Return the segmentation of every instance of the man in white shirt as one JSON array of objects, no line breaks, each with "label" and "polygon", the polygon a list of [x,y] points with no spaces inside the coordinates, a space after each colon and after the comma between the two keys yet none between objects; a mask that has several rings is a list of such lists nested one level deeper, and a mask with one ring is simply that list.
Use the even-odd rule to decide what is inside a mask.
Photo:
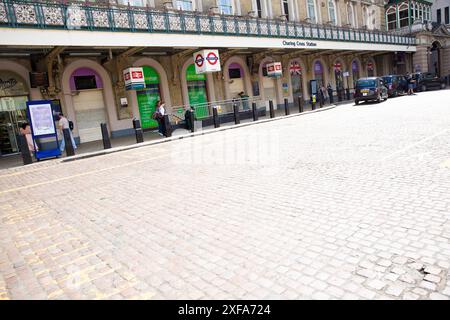
[{"label": "man in white shirt", "polygon": [[160,135],[164,135],[164,129],[163,125],[165,112],[165,105],[163,101],[158,100],[156,107],[155,114],[156,112],[156,119],[158,123],[158,131]]},{"label": "man in white shirt", "polygon": [[69,120],[61,113],[59,113],[59,116],[58,127],[60,131],[62,139],[60,144],[60,148],[61,154],[65,149],[65,141],[63,131],[65,129],[69,129],[69,131],[72,143],[74,150],[78,148],[77,147],[69,125]]}]

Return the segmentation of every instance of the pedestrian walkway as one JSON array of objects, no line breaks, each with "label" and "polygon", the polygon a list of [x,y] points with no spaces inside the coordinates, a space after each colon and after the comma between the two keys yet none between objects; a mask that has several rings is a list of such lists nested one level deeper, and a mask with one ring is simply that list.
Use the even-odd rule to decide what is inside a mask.
[{"label": "pedestrian walkway", "polygon": [[[103,142],[100,140],[80,144],[76,151],[76,155],[85,154],[103,150]],[[20,154],[4,157],[0,157],[0,170],[10,168],[23,166],[23,161]],[[130,135],[122,137],[111,138],[111,143],[112,147],[122,147],[136,144],[136,140],[135,135]],[[156,130],[152,131],[144,132],[144,141],[146,142],[164,139]],[[185,135],[190,131],[180,128],[174,131],[172,135],[174,136]],[[275,117],[285,116],[285,109],[284,107],[275,110]],[[299,107],[290,105],[289,112],[291,114],[299,113]],[[267,109],[265,116],[259,116],[259,120],[270,119],[270,113]],[[303,108],[304,112],[312,110],[311,105],[306,103]],[[230,126],[234,125],[233,120],[225,123],[221,123],[221,127]],[[202,127],[202,131],[214,129],[214,125]],[[241,123],[253,122],[252,118],[248,119],[240,119]],[[347,103],[350,101],[343,101],[335,104]],[[317,102],[316,109],[321,108]],[[46,161],[51,161],[55,159],[47,159]],[[327,104],[323,107],[331,105]],[[65,153],[63,153],[63,157],[65,157]]]}]

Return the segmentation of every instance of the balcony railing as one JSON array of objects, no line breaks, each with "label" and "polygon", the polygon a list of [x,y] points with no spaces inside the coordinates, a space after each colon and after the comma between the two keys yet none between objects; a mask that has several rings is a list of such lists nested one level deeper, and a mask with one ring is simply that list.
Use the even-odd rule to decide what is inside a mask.
[{"label": "balcony railing", "polygon": [[302,40],[321,40],[372,43],[407,45],[413,45],[417,42],[414,36],[404,36],[387,32],[300,23],[286,21],[237,16],[215,15],[209,15],[201,13],[173,11],[160,11],[149,8],[100,6],[95,4],[58,2],[45,2],[17,0],[0,0],[0,26],[4,27],[77,30],[132,32],[168,33],[201,34],[235,36],[250,36],[276,38],[288,38]]}]

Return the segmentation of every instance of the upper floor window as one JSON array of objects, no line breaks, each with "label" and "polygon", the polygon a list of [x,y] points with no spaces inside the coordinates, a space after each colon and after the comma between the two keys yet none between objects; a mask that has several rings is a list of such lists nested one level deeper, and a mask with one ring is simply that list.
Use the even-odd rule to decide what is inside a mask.
[{"label": "upper floor window", "polygon": [[397,17],[396,8],[394,7],[390,7],[386,12],[386,18],[387,22],[388,30],[393,30],[397,28]]},{"label": "upper floor window", "polygon": [[445,23],[445,24],[449,24],[450,22],[449,11],[449,7],[447,7],[444,9]]},{"label": "upper floor window", "polygon": [[282,7],[283,13],[286,17],[287,20],[289,20],[289,16],[290,12],[289,11],[289,0],[282,0]]},{"label": "upper floor window", "polygon": [[256,12],[258,17],[261,18],[268,18],[272,17],[272,8],[271,6],[272,4],[270,0],[254,0],[252,1],[252,5],[253,11],[255,11]]},{"label": "upper floor window", "polygon": [[408,26],[408,15],[409,17],[408,11],[409,13],[408,5],[409,4],[405,3],[401,5],[398,10],[399,10],[399,24],[400,28],[402,28]]},{"label": "upper floor window", "polygon": [[337,25],[336,7],[334,0],[328,0],[328,6],[329,20],[333,25]]},{"label": "upper floor window", "polygon": [[308,18],[310,18],[311,22],[316,23],[317,23],[317,19],[316,10],[315,0],[307,0],[307,8]]},{"label": "upper floor window", "polygon": [[221,14],[232,15],[233,13],[233,9],[232,0],[218,0],[218,6]]},{"label": "upper floor window", "polygon": [[175,8],[179,10],[189,11],[193,11],[195,9],[194,6],[193,1],[189,0],[176,0],[175,3]]},{"label": "upper floor window", "polygon": [[441,22],[441,9],[437,9],[437,23],[440,24]]},{"label": "upper floor window", "polygon": [[141,6],[141,7],[146,5],[145,0],[122,0],[118,3],[125,5],[136,6]]},{"label": "upper floor window", "polygon": [[352,3],[348,2],[347,5],[347,20],[348,24],[352,26],[353,27],[357,27],[356,22],[354,11],[354,8]]}]

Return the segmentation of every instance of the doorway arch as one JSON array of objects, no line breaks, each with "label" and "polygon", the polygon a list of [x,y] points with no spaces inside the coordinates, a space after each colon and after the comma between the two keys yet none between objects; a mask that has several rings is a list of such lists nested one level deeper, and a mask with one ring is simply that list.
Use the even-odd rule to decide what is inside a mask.
[{"label": "doorway arch", "polygon": [[438,41],[434,41],[431,46],[429,50],[430,54],[429,55],[428,68],[429,72],[436,74],[439,78],[441,75],[441,54],[442,44]]}]

